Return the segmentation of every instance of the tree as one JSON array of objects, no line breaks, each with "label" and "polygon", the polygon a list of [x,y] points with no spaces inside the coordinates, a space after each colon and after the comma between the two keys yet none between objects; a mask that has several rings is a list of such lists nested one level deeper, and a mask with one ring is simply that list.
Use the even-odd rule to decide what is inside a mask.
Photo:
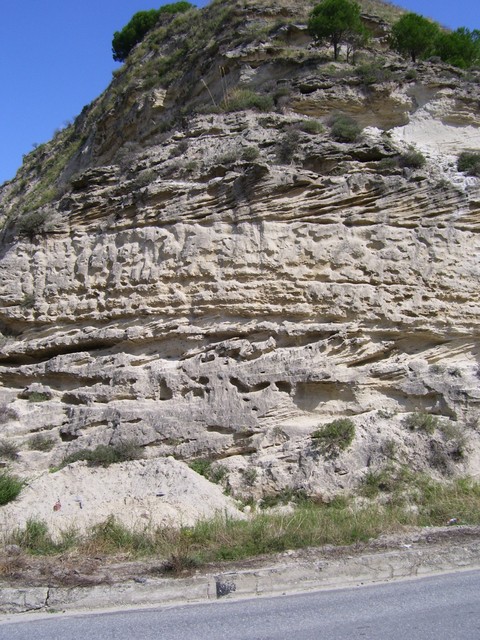
[{"label": "tree", "polygon": [[156,23],[158,19],[158,10],[153,9],[148,11],[142,11],[135,13],[127,25],[119,32],[115,32],[112,41],[112,46],[113,60],[123,62],[135,45],[139,43],[145,35]]},{"label": "tree", "polygon": [[424,56],[434,50],[435,43],[440,31],[438,26],[422,16],[414,13],[406,13],[392,26],[391,43],[392,48],[404,55],[409,55],[414,63],[419,56]]},{"label": "tree", "polygon": [[173,15],[177,13],[181,13],[190,9],[194,6],[187,1],[183,0],[178,2],[164,5],[156,10],[154,9],[135,13],[127,25],[120,31],[115,32],[112,41],[113,60],[122,62],[126,59],[130,52],[138,43],[142,41],[147,32],[154,27],[161,15]]},{"label": "tree", "polygon": [[320,4],[316,5],[309,17],[308,26],[310,34],[318,41],[327,41],[333,46],[334,52],[334,59],[337,60],[339,51],[341,44],[354,42],[357,36],[365,35],[366,31],[361,21],[360,14],[360,6],[352,0],[323,0]]},{"label": "tree", "polygon": [[475,30],[471,31],[464,27],[451,32],[443,32],[438,35],[435,46],[435,52],[442,60],[446,62],[462,68],[467,68],[480,62],[480,30]]}]

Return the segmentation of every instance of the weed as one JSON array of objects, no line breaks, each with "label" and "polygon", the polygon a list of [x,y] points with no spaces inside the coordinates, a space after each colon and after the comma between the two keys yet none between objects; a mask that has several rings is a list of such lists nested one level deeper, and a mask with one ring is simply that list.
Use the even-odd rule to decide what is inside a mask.
[{"label": "weed", "polygon": [[432,435],[439,426],[439,419],[435,416],[426,413],[416,412],[405,418],[403,424],[410,430],[423,432]]},{"label": "weed", "polygon": [[34,450],[45,452],[51,451],[55,445],[55,439],[47,434],[36,433],[29,439],[28,444],[29,449]]},{"label": "weed", "polygon": [[335,114],[331,117],[329,122],[332,136],[336,141],[341,142],[353,143],[359,138],[363,128],[352,118],[348,115],[338,113],[340,114]]},{"label": "weed", "polygon": [[355,434],[355,427],[353,422],[349,419],[338,419],[324,425],[320,428],[311,434],[312,442],[316,450],[320,452],[325,458],[333,458],[338,456],[340,452],[348,448],[353,441]]},{"label": "weed", "polygon": [[17,446],[13,442],[5,440],[0,440],[0,458],[5,460],[5,459],[13,461],[17,459],[19,450]]},{"label": "weed", "polygon": [[26,482],[18,477],[3,471],[0,475],[0,507],[16,499],[24,487]]}]

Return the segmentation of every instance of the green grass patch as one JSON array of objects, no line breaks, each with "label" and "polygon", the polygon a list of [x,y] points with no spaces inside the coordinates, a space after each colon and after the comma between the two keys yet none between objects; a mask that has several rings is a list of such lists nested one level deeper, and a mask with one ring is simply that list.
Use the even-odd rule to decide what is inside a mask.
[{"label": "green grass patch", "polygon": [[436,416],[426,413],[420,412],[416,412],[405,418],[403,424],[410,430],[423,432],[427,434],[432,435],[439,426],[439,420]]},{"label": "green grass patch", "polygon": [[[328,504],[303,499],[288,513],[276,514],[259,511],[246,520],[238,520],[220,515],[214,518],[197,522],[194,526],[177,528],[164,527],[130,530],[111,516],[82,537],[68,531],[57,542],[52,540],[44,523],[30,520],[24,529],[18,529],[11,539],[29,553],[50,555],[68,548],[85,555],[110,554],[131,558],[159,557],[159,565],[156,570],[163,573],[178,573],[209,562],[225,560],[235,560],[292,549],[330,545],[342,546],[370,540],[384,534],[397,532],[411,526],[442,526],[455,517],[461,524],[480,524],[480,485],[469,478],[458,479],[445,484],[438,483],[423,475],[413,473],[406,468],[396,468],[392,466],[365,479],[363,495],[373,499],[360,503],[351,496],[339,496]],[[385,499],[374,499],[381,494]]]},{"label": "green grass patch", "polygon": [[14,475],[12,475],[7,472],[2,472],[0,475],[0,507],[16,499],[24,487],[26,482]]},{"label": "green grass patch", "polygon": [[355,434],[355,427],[353,422],[349,419],[338,419],[324,425],[320,428],[311,434],[312,443],[317,451],[327,458],[333,458],[338,456],[340,452],[345,450],[352,444]]}]

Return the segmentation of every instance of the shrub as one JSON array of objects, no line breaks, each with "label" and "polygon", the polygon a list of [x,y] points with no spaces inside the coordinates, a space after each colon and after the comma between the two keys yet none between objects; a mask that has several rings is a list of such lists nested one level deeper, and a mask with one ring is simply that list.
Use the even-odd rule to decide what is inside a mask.
[{"label": "shrub", "polygon": [[401,167],[405,167],[409,168],[416,169],[420,168],[424,166],[426,162],[425,156],[419,151],[414,149],[415,148],[411,148],[406,152],[401,154],[398,162]]},{"label": "shrub", "polygon": [[439,420],[437,417],[426,413],[416,412],[405,418],[404,424],[409,430],[414,431],[419,431],[432,435],[439,426]]},{"label": "shrub", "polygon": [[51,450],[55,445],[55,439],[47,434],[36,433],[29,439],[28,444],[29,449],[38,451],[47,452]]},{"label": "shrub", "polygon": [[347,449],[353,441],[355,434],[355,427],[353,422],[349,419],[338,419],[324,425],[320,428],[312,433],[311,437],[314,447],[323,455],[328,458],[332,458],[338,456],[340,452]]},{"label": "shrub", "polygon": [[464,172],[468,174],[468,175],[480,177],[480,152],[463,152],[458,156],[457,163],[457,167],[458,171]]},{"label": "shrub", "polygon": [[1,440],[0,443],[0,459],[16,460],[18,456],[18,448],[13,442],[5,440]]},{"label": "shrub", "polygon": [[276,154],[279,162],[285,164],[292,162],[295,154],[299,147],[300,141],[300,133],[295,129],[291,127],[284,135],[277,145]]},{"label": "shrub", "polygon": [[35,211],[32,211],[25,214],[17,221],[17,229],[20,235],[25,236],[31,239],[46,231],[45,226],[48,220],[49,216],[48,212],[44,210],[39,210]]},{"label": "shrub", "polygon": [[351,143],[356,141],[359,137],[362,131],[362,127],[352,118],[345,114],[336,114],[330,119],[331,133],[333,138],[337,141]]},{"label": "shrub", "polygon": [[28,396],[28,401],[31,402],[44,402],[49,400],[50,398],[49,394],[41,392],[31,392]]},{"label": "shrub", "polygon": [[142,455],[141,448],[134,442],[130,441],[113,446],[105,445],[99,445],[94,449],[82,449],[66,456],[62,461],[58,468],[60,469],[71,463],[78,461],[86,461],[89,467],[94,467],[98,466],[107,467],[112,464],[139,459]]},{"label": "shrub", "polygon": [[260,153],[258,148],[253,146],[249,146],[249,147],[244,148],[242,154],[242,159],[248,162],[252,162],[258,158],[259,154]]},{"label": "shrub", "polygon": [[260,508],[265,509],[270,508],[291,503],[297,504],[308,503],[309,499],[305,491],[299,489],[285,488],[274,494],[265,495],[260,502]]},{"label": "shrub", "polygon": [[241,110],[253,109],[264,112],[272,111],[273,107],[273,99],[271,96],[258,94],[249,89],[235,89],[227,96],[222,103],[222,107],[225,111],[230,112],[243,111]]},{"label": "shrub", "polygon": [[17,477],[6,472],[2,472],[0,475],[0,507],[16,499],[25,485],[25,481]]},{"label": "shrub", "polygon": [[312,135],[323,133],[324,129],[323,125],[317,120],[311,119],[313,120],[301,120],[295,123],[294,127],[305,133],[314,134]]},{"label": "shrub", "polygon": [[393,76],[392,72],[379,63],[374,62],[372,63],[364,63],[356,67],[355,72],[363,84],[367,86],[379,83],[390,81]]}]

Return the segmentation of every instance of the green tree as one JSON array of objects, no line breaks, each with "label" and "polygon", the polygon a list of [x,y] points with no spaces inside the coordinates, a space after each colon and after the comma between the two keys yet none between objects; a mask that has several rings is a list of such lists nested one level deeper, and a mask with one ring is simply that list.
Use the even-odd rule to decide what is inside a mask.
[{"label": "green tree", "polygon": [[310,15],[308,23],[308,28],[310,33],[318,42],[327,41],[333,46],[334,52],[334,59],[337,60],[341,44],[355,43],[358,38],[366,33],[360,17],[360,6],[352,0],[323,0],[320,4],[316,5]]},{"label": "green tree", "polygon": [[471,31],[464,27],[451,32],[442,32],[438,35],[435,46],[435,53],[440,56],[443,61],[462,68],[468,68],[480,62],[480,30],[475,30]]},{"label": "green tree", "polygon": [[164,5],[156,10],[140,11],[135,13],[127,25],[120,31],[115,32],[112,41],[112,46],[113,60],[123,62],[127,57],[136,44],[142,41],[147,32],[154,27],[157,22],[162,15],[171,15],[184,12],[192,8],[192,4],[184,0],[183,1]]},{"label": "green tree", "polygon": [[409,55],[414,63],[419,56],[424,56],[433,51],[435,43],[440,31],[438,26],[422,16],[414,13],[406,13],[392,26],[391,43],[392,48],[404,55]]}]

